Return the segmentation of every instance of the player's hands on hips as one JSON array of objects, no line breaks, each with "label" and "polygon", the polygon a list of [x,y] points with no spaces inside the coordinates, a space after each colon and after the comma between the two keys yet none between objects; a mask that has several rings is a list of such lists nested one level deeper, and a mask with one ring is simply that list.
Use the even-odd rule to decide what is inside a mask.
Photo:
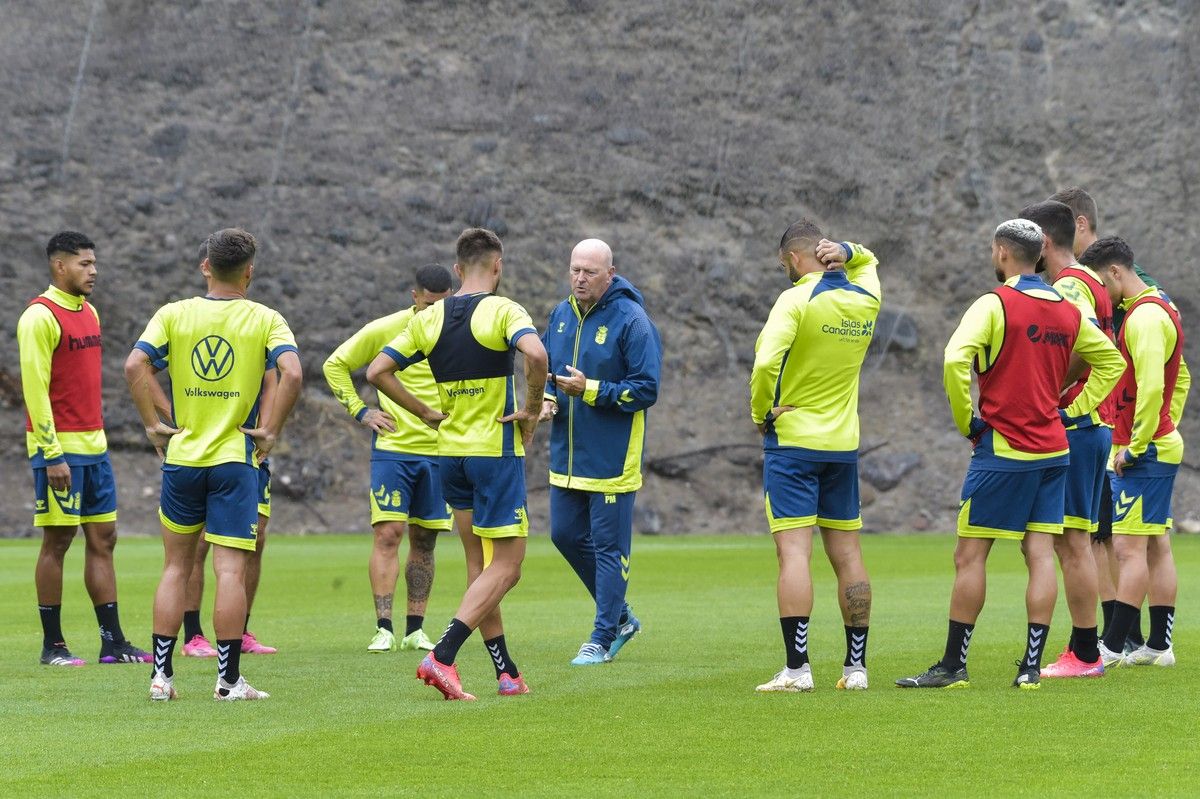
[{"label": "player's hands on hips", "polygon": [[795,406],[776,406],[768,413],[766,418],[763,422],[756,425],[760,435],[765,435],[768,429],[769,425],[781,415],[788,412],[795,410]]},{"label": "player's hands on hips", "polygon": [[1114,456],[1112,466],[1114,471],[1118,477],[1123,476],[1123,469],[1130,464],[1129,455],[1129,451],[1127,447],[1122,447]]},{"label": "player's hands on hips", "polygon": [[447,419],[448,415],[439,411],[426,407],[425,411],[419,416],[426,425],[435,431],[439,429],[441,423]]},{"label": "player's hands on hips", "polygon": [[550,422],[557,413],[558,411],[558,406],[557,402],[547,400],[543,400],[541,412],[539,418],[539,422]]},{"label": "player's hands on hips", "polygon": [[156,451],[160,458],[164,457],[165,449],[170,439],[173,435],[178,434],[181,430],[173,427],[160,420],[152,426],[145,428],[146,435],[155,448]]},{"label": "player's hands on hips", "polygon": [[268,457],[277,440],[277,435],[265,427],[251,428],[240,427],[239,430],[253,439],[255,443],[255,456],[257,461],[260,462]]},{"label": "player's hands on hips", "polygon": [[568,365],[564,367],[570,374],[570,376],[552,375],[552,378],[556,386],[570,396],[581,396],[585,390],[586,384],[586,377],[583,373],[572,366]]},{"label": "player's hands on hips", "polygon": [[845,248],[838,242],[831,241],[827,239],[823,239],[817,243],[815,250],[815,254],[818,260],[828,268],[835,268],[844,264],[848,259],[848,255]]},{"label": "player's hands on hips", "polygon": [[503,423],[516,422],[521,429],[523,444],[528,445],[531,443],[539,421],[541,413],[540,411],[529,409],[522,409],[508,415],[498,418],[498,422]]},{"label": "player's hands on hips", "polygon": [[388,414],[380,410],[374,409],[369,409],[361,418],[360,423],[377,433],[386,432],[390,433],[396,430],[394,419]]},{"label": "player's hands on hips", "polygon": [[69,466],[65,461],[52,465],[47,465],[46,470],[47,480],[50,487],[55,491],[62,492],[71,489],[71,475]]}]

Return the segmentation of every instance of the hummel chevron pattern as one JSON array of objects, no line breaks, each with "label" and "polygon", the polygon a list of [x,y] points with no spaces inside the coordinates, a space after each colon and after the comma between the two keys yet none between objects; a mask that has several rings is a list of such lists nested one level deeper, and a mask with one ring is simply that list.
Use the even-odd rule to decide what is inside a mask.
[{"label": "hummel chevron pattern", "polygon": [[851,636],[850,656],[851,666],[863,666],[865,651],[866,634],[854,633]]}]

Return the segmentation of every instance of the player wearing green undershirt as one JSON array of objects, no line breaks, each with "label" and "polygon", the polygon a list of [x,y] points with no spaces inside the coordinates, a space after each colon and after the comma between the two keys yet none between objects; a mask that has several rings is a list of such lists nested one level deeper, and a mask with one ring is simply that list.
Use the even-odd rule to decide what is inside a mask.
[{"label": "player wearing green undershirt", "polygon": [[[435,570],[434,552],[438,532],[452,530],[451,515],[443,497],[438,468],[437,432],[380,393],[379,409],[369,408],[358,395],[351,379],[351,372],[363,368],[419,314],[451,293],[451,276],[444,267],[434,264],[417,269],[412,293],[413,306],[368,323],[334,351],[324,363],[324,374],[332,392],[353,419],[373,431],[369,498],[374,541],[368,567],[377,621],[376,634],[367,648],[369,652],[393,651],[397,647],[392,618],[393,599],[399,571],[398,548],[407,528],[410,537],[406,568],[407,610],[405,633],[398,646],[402,650],[433,650],[433,645],[422,628]],[[437,404],[437,387],[427,362],[420,362],[405,372],[405,382],[423,403]]]}]

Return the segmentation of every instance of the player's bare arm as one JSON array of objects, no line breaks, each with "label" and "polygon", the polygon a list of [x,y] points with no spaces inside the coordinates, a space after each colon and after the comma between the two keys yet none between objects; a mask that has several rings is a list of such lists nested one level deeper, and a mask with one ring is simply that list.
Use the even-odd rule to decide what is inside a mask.
[{"label": "player's bare arm", "polygon": [[135,348],[130,354],[125,364],[125,375],[130,392],[144,426],[146,435],[162,458],[170,437],[181,431],[163,422],[158,416],[152,385],[158,386],[148,354]]},{"label": "player's bare arm", "polygon": [[[526,384],[526,400],[521,410],[498,419],[502,423],[516,421],[521,428],[523,440],[526,445],[530,444],[543,411],[542,404],[548,372],[548,356],[540,339],[535,335],[523,335],[516,343],[516,347],[524,356]],[[585,381],[583,374],[579,372],[578,377],[581,387]]]},{"label": "player's bare arm", "polygon": [[292,350],[281,354],[277,362],[277,367],[279,374],[278,382],[270,408],[260,421],[260,426],[252,429],[238,428],[245,434],[255,440],[256,456],[259,461],[266,458],[274,446],[286,421],[293,409],[302,387],[302,368],[298,354]]},{"label": "player's bare arm", "polygon": [[379,391],[409,412],[421,419],[427,425],[435,431],[448,416],[431,408],[408,391],[397,377],[395,371],[397,364],[387,353],[379,353],[367,368],[367,380]]}]

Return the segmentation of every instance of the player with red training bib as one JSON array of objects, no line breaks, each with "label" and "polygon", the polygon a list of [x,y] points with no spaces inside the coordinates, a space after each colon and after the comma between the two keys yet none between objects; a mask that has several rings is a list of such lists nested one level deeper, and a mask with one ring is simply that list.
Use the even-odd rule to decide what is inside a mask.
[{"label": "player with red training bib", "polygon": [[79,667],[86,662],[69,652],[61,626],[63,560],[78,528],[82,527],[86,543],[84,573],[86,587],[94,604],[101,637],[100,663],[150,662],[150,655],[126,641],[119,622],[113,555],[116,539],[116,488],[107,448],[101,405],[102,346],[99,316],[87,299],[95,285],[97,273],[94,243],[82,233],[67,231],[56,234],[46,246],[52,285],[30,303],[19,319],[17,329],[23,395],[27,411],[26,438],[35,491],[34,526],[42,528],[43,540],[34,575],[43,630],[42,665]]}]

